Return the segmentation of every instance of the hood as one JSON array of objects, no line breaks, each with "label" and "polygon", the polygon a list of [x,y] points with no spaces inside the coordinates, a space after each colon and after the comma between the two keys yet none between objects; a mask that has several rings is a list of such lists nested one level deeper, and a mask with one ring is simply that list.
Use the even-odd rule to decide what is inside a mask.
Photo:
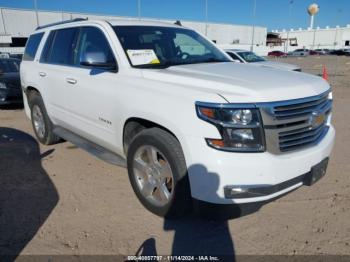
[{"label": "hood", "polygon": [[15,72],[17,73],[6,73],[0,74],[0,82],[5,83],[8,87],[9,88],[20,89],[21,87],[20,78],[19,73]]},{"label": "hood", "polygon": [[267,61],[262,61],[264,62],[251,63],[252,65],[256,65],[269,67],[278,69],[294,71],[295,70],[300,70],[300,67],[296,65],[281,62]]},{"label": "hood", "polygon": [[314,96],[326,91],[329,89],[328,83],[319,77],[303,73],[291,71],[275,69],[270,67],[255,66],[228,62],[226,63],[208,63],[173,66],[166,69],[146,69],[142,70],[143,77],[150,80],[169,83],[198,91],[209,92],[223,96],[227,101],[233,103],[256,102],[267,102],[280,101],[300,98]]}]

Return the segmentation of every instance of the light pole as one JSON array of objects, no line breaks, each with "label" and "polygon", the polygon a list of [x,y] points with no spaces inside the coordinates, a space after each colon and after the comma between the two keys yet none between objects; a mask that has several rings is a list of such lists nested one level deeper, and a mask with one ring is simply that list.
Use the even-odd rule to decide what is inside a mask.
[{"label": "light pole", "polygon": [[34,2],[34,7],[36,16],[37,28],[39,25],[39,20],[38,13],[37,4],[37,0],[33,0]]},{"label": "light pole", "polygon": [[207,36],[208,26],[208,0],[205,0],[205,36]]},{"label": "light pole", "polygon": [[138,10],[138,19],[141,19],[141,0],[138,0],[138,8],[137,6]]},{"label": "light pole", "polygon": [[316,28],[314,28],[313,35],[312,49],[313,51],[314,49],[315,44],[316,32]]},{"label": "light pole", "polygon": [[0,8],[1,12],[1,16],[3,23],[3,27],[4,35],[8,34],[7,33],[6,30],[5,22],[3,14],[3,10],[4,9]]},{"label": "light pole", "polygon": [[291,28],[291,19],[292,5],[294,2],[294,0],[290,0],[289,3],[289,15],[288,19],[289,29],[287,32],[287,44],[285,46],[285,52],[288,53],[289,43],[290,43],[289,38],[289,36]]},{"label": "light pole", "polygon": [[337,41],[338,27],[337,25],[335,28],[334,46],[334,49],[336,49]]},{"label": "light pole", "polygon": [[251,51],[255,50],[254,49],[254,45],[255,29],[255,24],[256,8],[256,0],[254,0],[253,7],[253,20],[252,35],[251,39],[252,37],[251,44]]}]

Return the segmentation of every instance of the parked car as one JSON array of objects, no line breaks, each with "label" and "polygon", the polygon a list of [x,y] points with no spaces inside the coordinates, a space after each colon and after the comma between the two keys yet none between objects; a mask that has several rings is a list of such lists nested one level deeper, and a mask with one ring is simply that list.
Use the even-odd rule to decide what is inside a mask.
[{"label": "parked car", "polygon": [[12,58],[0,58],[0,106],[14,104],[21,104],[23,103],[19,71],[20,60]]},{"label": "parked car", "polygon": [[127,167],[131,185],[141,203],[150,211],[160,216],[175,217],[186,213],[196,203],[225,206],[270,200],[294,190],[303,185],[311,185],[325,175],[328,161],[334,142],[335,131],[331,123],[332,93],[329,84],[320,77],[260,66],[233,63],[227,54],[206,38],[192,29],[173,24],[138,20],[114,20],[106,21],[81,19],[39,27],[28,39],[20,69],[26,114],[31,120],[36,137],[43,144],[55,144],[62,138],[72,142],[108,162]]},{"label": "parked car", "polygon": [[281,51],[275,50],[276,51],[272,51],[268,53],[268,56],[279,57],[286,57],[287,55],[287,53]]},{"label": "parked car", "polygon": [[314,51],[318,52],[320,55],[328,55],[330,51],[329,49],[315,49]]},{"label": "parked car", "polygon": [[314,50],[310,50],[309,53],[309,55],[323,55],[322,52],[321,52]]},{"label": "parked car", "polygon": [[329,54],[331,55],[344,56],[350,56],[350,50],[348,49],[340,49],[336,50],[332,50]]},{"label": "parked car", "polygon": [[5,58],[10,58],[10,54],[6,52],[0,52],[0,59]]},{"label": "parked car", "polygon": [[249,51],[237,49],[228,49],[224,51],[235,61],[238,62],[243,63],[260,66],[273,68],[278,69],[294,71],[301,71],[301,67],[291,64],[273,61],[269,61],[262,57],[257,55],[254,53]]},{"label": "parked car", "polygon": [[16,59],[22,60],[23,54],[15,53],[17,54],[10,54],[9,57],[14,58],[18,58]]},{"label": "parked car", "polygon": [[288,53],[289,56],[308,56],[310,51],[309,49],[297,49]]}]

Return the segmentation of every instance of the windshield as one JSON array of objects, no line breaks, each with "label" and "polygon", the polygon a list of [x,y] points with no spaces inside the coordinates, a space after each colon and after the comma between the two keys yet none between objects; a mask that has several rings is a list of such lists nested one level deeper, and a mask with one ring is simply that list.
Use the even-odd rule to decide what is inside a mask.
[{"label": "windshield", "polygon": [[142,68],[164,68],[170,66],[199,63],[222,62],[230,62],[232,61],[228,58],[211,43],[202,37],[194,31],[188,29],[167,27],[141,26],[115,26],[114,29],[130,62],[133,67]]},{"label": "windshield", "polygon": [[249,51],[245,52],[241,52],[237,53],[247,62],[250,63],[257,62],[261,62],[266,61],[265,59],[259,56],[252,52],[248,52]]},{"label": "windshield", "polygon": [[10,73],[19,72],[19,61],[15,60],[4,59],[0,59],[0,71],[4,73]]}]

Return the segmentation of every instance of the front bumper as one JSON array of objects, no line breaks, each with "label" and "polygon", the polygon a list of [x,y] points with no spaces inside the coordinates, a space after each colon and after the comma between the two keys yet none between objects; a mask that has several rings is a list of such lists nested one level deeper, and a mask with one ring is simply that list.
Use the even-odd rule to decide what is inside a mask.
[{"label": "front bumper", "polygon": [[310,186],[312,185],[325,175],[328,163],[328,157],[311,169],[311,171],[307,173],[275,185],[250,186],[228,186],[224,187],[224,192],[225,198],[246,198],[264,196],[274,194],[279,192],[292,186],[300,184]]},{"label": "front bumper", "polygon": [[[192,197],[198,200],[216,204],[236,204],[265,201],[279,196],[300,187],[304,184],[303,178],[310,172],[312,167],[329,157],[334,144],[335,130],[331,125],[327,134],[320,143],[311,147],[293,152],[276,155],[268,152],[260,153],[235,153],[219,151],[211,148],[206,145],[204,139],[191,137],[188,138],[191,147],[187,147],[189,151],[185,152],[191,189]],[[269,188],[264,190],[264,194],[247,195],[247,197],[228,197],[225,193],[225,189],[233,187],[252,188]]]},{"label": "front bumper", "polygon": [[4,90],[0,90],[0,105],[6,105],[19,104],[23,104],[23,102],[22,93],[20,89],[6,89]]}]

